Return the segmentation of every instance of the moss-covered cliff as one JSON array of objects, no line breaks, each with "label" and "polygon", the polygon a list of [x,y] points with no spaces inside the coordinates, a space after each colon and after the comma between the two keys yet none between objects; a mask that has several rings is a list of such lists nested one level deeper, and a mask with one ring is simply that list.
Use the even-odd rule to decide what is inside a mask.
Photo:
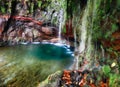
[{"label": "moss-covered cliff", "polygon": [[[120,70],[120,43],[120,1],[118,0],[8,0],[0,0],[0,44],[2,45],[9,42],[10,44],[14,43],[25,42],[42,41],[46,40],[51,42],[55,42],[58,41],[58,36],[61,35],[69,42],[74,43],[75,53],[74,52],[75,58],[75,62],[72,69],[82,70],[80,71],[90,70],[91,72],[89,73],[93,73],[96,69],[95,76],[93,75],[93,79],[95,77],[96,79],[97,80],[91,83],[94,84],[99,82],[102,81],[102,82],[110,85],[110,87],[119,86],[119,84],[120,78],[116,77],[119,76]],[[100,79],[99,77],[98,79],[96,74],[100,75]],[[62,30],[62,35],[61,32],[61,28]],[[89,84],[92,81],[90,80]],[[98,83],[97,86],[99,85]]]}]

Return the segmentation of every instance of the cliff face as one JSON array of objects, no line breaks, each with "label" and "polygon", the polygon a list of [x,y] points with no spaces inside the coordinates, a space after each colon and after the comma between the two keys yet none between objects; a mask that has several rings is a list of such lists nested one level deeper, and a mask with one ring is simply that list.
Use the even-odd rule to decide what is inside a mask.
[{"label": "cliff face", "polygon": [[[0,15],[1,13],[0,20],[0,38],[1,44],[2,46],[2,42],[7,42],[11,44],[15,44],[21,42],[25,42],[42,41],[46,40],[48,41],[57,42],[58,40],[58,36],[60,28],[64,28],[63,27],[65,23],[66,15],[66,1],[62,0],[57,1],[55,0],[49,1],[51,0],[45,1],[36,1],[18,0],[14,1],[10,0],[7,4],[6,0],[0,2],[1,5],[0,10],[1,10]],[[5,9],[7,10],[4,10]]]},{"label": "cliff face", "polygon": [[[120,7],[119,0],[87,0],[87,4],[82,6],[84,8],[79,8],[79,6],[75,9],[77,9],[77,14],[72,13],[74,14],[73,17],[72,21],[73,21],[74,36],[75,40],[75,62],[73,66],[76,70],[72,71],[64,71],[63,75],[61,79],[62,80],[61,83],[62,86],[66,85],[67,86],[80,86],[103,87],[110,87],[119,86],[120,84],[119,85],[120,78],[118,78],[120,71],[120,43],[120,17]],[[91,79],[92,75],[94,79]],[[76,79],[80,78],[79,80]],[[83,72],[82,73],[82,74],[79,73]],[[80,79],[82,78],[83,76],[83,79]],[[72,79],[75,78],[74,80]],[[82,1],[84,0],[80,0]],[[90,72],[90,76],[89,74]]]},{"label": "cliff face", "polygon": [[[95,2],[95,1],[88,0],[86,5],[85,3],[81,8],[77,7],[78,8],[76,9],[81,11],[78,13],[74,11],[73,16],[73,21],[74,37],[77,44],[75,43],[77,47],[79,47],[80,48],[76,50],[81,52],[78,52],[88,56],[89,58],[89,55],[97,55],[97,51],[101,53],[103,53],[104,52],[100,52],[103,48],[105,53],[110,52],[110,49],[112,53],[116,55],[116,52],[118,56],[119,54],[119,44],[118,46],[119,40],[119,33],[120,25],[119,21],[120,17],[119,18],[120,13],[119,11],[120,5],[119,5],[117,0],[114,1],[110,0],[112,1],[104,0],[106,1],[99,0]],[[104,54],[100,54],[99,56],[103,55]],[[91,43],[91,47],[90,45]],[[78,14],[75,14],[76,13]],[[91,53],[92,51],[92,54]],[[95,54],[94,53],[95,51]],[[105,55],[104,56],[105,58]]]},{"label": "cliff face", "polygon": [[[108,85],[106,87],[109,85],[112,87],[116,86],[116,83],[119,87],[119,84],[120,78],[116,78],[119,76],[120,70],[120,35],[120,0],[38,0],[4,0],[0,0],[0,46],[6,45],[7,43],[10,44],[18,44],[22,42],[28,42],[26,43],[35,42],[43,42],[41,41],[57,42],[62,39],[61,34],[69,41],[73,41],[72,45],[74,46],[75,50],[75,60],[72,69],[76,70],[76,71],[72,73],[79,73],[79,75],[77,74],[73,74],[74,79],[78,78],[82,82],[77,82],[77,85],[82,86],[87,84],[95,86],[103,86]],[[67,77],[68,80],[72,80],[71,79],[72,75],[68,75],[72,72],[70,71],[63,73],[63,77]],[[71,83],[75,84],[76,86],[76,81],[74,82],[75,81],[68,83],[66,82],[67,80],[62,78],[61,80],[63,80],[63,84],[61,85],[71,85]],[[77,77],[77,76],[81,76],[82,77]],[[99,83],[101,84],[103,85],[99,85]],[[84,84],[82,85],[79,84]]]},{"label": "cliff face", "polygon": [[89,54],[90,50],[88,49],[92,49],[91,52],[95,50],[99,51],[103,48],[100,47],[103,47],[107,53],[113,51],[116,56],[116,51],[119,55],[119,39],[120,19],[120,15],[119,11],[120,9],[119,0],[111,1],[106,0],[104,1],[100,0],[96,2],[91,0],[80,0],[82,1],[76,0],[75,2],[72,0],[66,0],[68,1],[62,0],[57,1],[55,0],[38,1],[18,0],[15,1],[9,0],[8,4],[6,0],[0,2],[1,5],[0,10],[0,15],[1,13],[0,20],[0,40],[1,46],[4,42],[15,43],[24,42],[43,41],[45,40],[53,42],[57,42],[59,37],[61,33],[63,33],[62,35],[68,40],[74,41],[74,47],[77,48],[77,47],[80,49],[76,49],[81,52],[84,47],[85,51],[87,48],[87,53]]},{"label": "cliff face", "polygon": [[[51,26],[42,24],[42,22],[38,21],[35,20],[29,17],[26,17],[16,16],[12,21],[10,25],[8,30],[7,31],[3,33],[4,27],[5,26],[4,24],[2,29],[1,27],[1,38],[0,36],[1,41],[5,42],[6,41],[12,44],[12,43],[15,44],[21,42],[33,42],[35,41],[40,42],[44,40],[47,40],[48,41],[54,38],[57,38],[58,34],[58,28],[54,26]],[[27,20],[27,19],[31,19],[32,20]],[[18,18],[20,19],[17,19]]]}]

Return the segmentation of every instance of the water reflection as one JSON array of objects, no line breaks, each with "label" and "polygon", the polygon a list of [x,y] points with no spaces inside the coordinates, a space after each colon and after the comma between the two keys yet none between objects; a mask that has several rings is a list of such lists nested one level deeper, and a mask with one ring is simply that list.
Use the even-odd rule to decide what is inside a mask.
[{"label": "water reflection", "polygon": [[1,76],[0,82],[0,86],[3,86],[3,84],[7,85],[11,85],[16,87],[22,87],[26,85],[27,86],[29,85],[33,87],[39,82],[45,79],[48,75],[57,71],[58,70],[62,70],[69,67],[72,64],[73,60],[72,52],[65,47],[63,46],[59,46],[51,44],[31,44],[27,45],[24,45],[4,47],[0,47],[0,78]]}]

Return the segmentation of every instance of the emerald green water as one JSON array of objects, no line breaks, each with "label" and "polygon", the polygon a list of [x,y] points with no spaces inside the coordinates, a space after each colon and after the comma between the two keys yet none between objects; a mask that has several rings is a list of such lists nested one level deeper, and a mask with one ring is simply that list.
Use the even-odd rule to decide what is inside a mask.
[{"label": "emerald green water", "polygon": [[63,46],[59,46],[51,44],[30,44],[28,45],[20,45],[16,46],[0,47],[0,86],[9,85],[17,87],[35,87],[38,83],[39,82],[43,81],[49,75],[56,72],[56,71],[65,69],[69,67],[73,62],[73,58],[72,53],[67,47]]}]

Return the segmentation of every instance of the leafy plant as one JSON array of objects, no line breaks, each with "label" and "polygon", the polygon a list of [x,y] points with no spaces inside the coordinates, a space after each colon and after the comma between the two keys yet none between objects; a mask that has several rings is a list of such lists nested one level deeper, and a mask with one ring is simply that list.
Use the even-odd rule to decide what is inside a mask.
[{"label": "leafy plant", "polygon": [[110,66],[108,65],[104,65],[102,68],[103,73],[107,76],[109,76],[109,74],[111,70]]},{"label": "leafy plant", "polygon": [[41,7],[42,1],[38,1],[38,7]]},{"label": "leafy plant", "polygon": [[120,75],[110,73],[109,76],[110,74],[109,85],[111,87],[119,87],[120,85]]},{"label": "leafy plant", "polygon": [[112,24],[112,30],[113,32],[117,30],[118,28],[119,27],[115,24]]},{"label": "leafy plant", "polygon": [[34,4],[32,3],[31,2],[30,13],[33,13],[33,10]]},{"label": "leafy plant", "polygon": [[103,74],[109,78],[109,86],[112,87],[119,87],[120,85],[120,75],[115,73],[111,72],[111,69],[109,65],[104,65],[102,68],[102,72],[105,73]]},{"label": "leafy plant", "polygon": [[5,8],[3,7],[1,7],[1,12],[4,13],[5,13]]}]

